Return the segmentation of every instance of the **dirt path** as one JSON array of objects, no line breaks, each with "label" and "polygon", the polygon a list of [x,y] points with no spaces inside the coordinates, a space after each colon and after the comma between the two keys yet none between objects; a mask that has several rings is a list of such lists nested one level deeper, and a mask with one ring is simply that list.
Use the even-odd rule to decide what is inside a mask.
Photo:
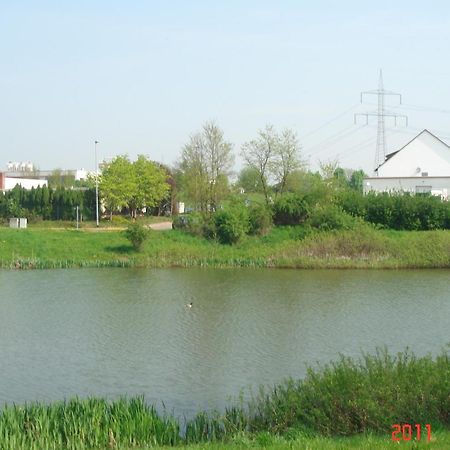
[{"label": "dirt path", "polygon": [[172,222],[168,221],[166,222],[162,222],[151,224],[149,226],[151,229],[160,231],[163,230],[168,230],[172,229]]}]

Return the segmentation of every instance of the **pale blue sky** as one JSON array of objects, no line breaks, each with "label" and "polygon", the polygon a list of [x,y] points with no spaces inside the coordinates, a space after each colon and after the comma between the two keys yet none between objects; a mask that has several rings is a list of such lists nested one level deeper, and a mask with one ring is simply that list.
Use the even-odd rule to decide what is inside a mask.
[{"label": "pale blue sky", "polygon": [[[353,113],[372,109],[374,105],[357,106],[360,91],[377,88],[379,67],[383,69],[385,88],[402,92],[411,127],[388,131],[388,150],[393,150],[424,127],[450,142],[450,3],[443,1],[275,1],[70,1],[0,1],[0,168],[10,160],[31,160],[42,169],[94,167],[93,140],[99,139],[99,159],[126,152],[133,158],[140,152],[167,164],[175,161],[184,142],[207,120],[216,120],[239,154],[240,146],[267,123],[296,129],[304,147],[303,153],[314,169],[318,161],[338,157],[343,166],[371,170],[375,151],[376,122],[373,118],[369,127],[353,126]],[[315,133],[310,133],[344,111],[339,118]]]}]

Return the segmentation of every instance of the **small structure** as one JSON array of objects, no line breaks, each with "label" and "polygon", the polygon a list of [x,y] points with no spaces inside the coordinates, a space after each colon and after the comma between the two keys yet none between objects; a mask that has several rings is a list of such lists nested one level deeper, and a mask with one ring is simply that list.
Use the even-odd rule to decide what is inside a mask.
[{"label": "small structure", "polygon": [[27,218],[10,218],[9,220],[9,224],[10,228],[24,229],[27,228]]},{"label": "small structure", "polygon": [[385,161],[375,170],[375,176],[365,178],[363,185],[365,194],[371,191],[380,192],[395,192],[426,193],[438,196],[448,201],[450,190],[450,146],[427,130],[424,130],[400,149],[387,155]]}]

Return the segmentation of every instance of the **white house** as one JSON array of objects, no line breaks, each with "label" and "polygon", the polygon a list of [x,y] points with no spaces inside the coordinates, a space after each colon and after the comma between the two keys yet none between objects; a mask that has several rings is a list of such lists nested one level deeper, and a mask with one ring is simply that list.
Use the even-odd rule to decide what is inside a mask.
[{"label": "white house", "polygon": [[36,188],[38,187],[47,186],[48,184],[47,180],[43,179],[29,178],[23,178],[6,176],[4,173],[0,172],[0,191],[5,191],[13,189],[17,184],[26,189]]},{"label": "white house", "polygon": [[376,176],[364,178],[364,194],[371,191],[382,192],[396,192],[429,193],[439,196],[446,200],[450,197],[450,147],[444,142],[427,130],[424,130],[400,149],[387,155],[385,160],[376,170]]}]

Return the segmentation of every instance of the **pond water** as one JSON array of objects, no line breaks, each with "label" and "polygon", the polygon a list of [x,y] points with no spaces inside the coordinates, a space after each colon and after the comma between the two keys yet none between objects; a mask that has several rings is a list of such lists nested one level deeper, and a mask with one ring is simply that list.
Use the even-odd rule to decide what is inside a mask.
[{"label": "pond water", "polygon": [[[200,409],[222,408],[243,389],[276,383],[289,376],[302,378],[308,365],[336,360],[340,354],[359,357],[362,351],[374,352],[377,346],[386,346],[394,352],[410,347],[416,354],[437,353],[450,341],[450,293],[449,270],[402,271],[334,270],[171,269],[155,270],[133,269],[25,271],[0,271],[0,402],[45,401],[91,395],[115,398],[121,395],[144,394],[147,400],[176,414],[189,416]],[[184,306],[192,300],[193,308]]]}]

